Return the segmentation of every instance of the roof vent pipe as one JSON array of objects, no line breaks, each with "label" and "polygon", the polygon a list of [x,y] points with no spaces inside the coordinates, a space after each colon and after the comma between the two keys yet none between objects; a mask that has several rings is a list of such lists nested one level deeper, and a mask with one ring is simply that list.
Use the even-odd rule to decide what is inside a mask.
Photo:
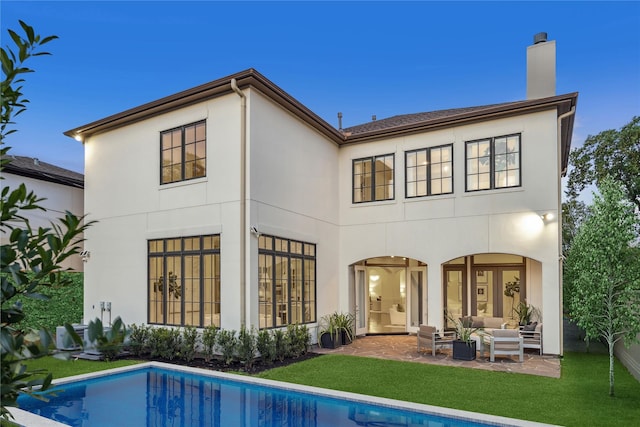
[{"label": "roof vent pipe", "polygon": [[341,130],[342,130],[342,116],[343,118],[342,112],[338,112],[337,114],[338,120],[338,129]]},{"label": "roof vent pipe", "polygon": [[35,166],[39,166],[39,160],[38,158],[34,158],[33,161],[33,162]]},{"label": "roof vent pipe", "polygon": [[534,40],[533,42],[534,44],[543,43],[547,41],[547,33],[545,32],[541,32],[534,35]]},{"label": "roof vent pipe", "polygon": [[372,121],[376,121],[377,120],[377,116],[376,115],[372,115]]}]

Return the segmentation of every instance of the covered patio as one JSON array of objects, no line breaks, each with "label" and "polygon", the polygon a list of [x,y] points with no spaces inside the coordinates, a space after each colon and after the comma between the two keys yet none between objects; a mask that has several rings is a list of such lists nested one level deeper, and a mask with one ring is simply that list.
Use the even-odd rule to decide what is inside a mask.
[{"label": "covered patio", "polygon": [[352,344],[333,349],[321,348],[314,346],[311,351],[320,354],[338,354],[378,358],[410,362],[488,370],[503,372],[509,372],[560,378],[560,359],[556,356],[539,355],[536,351],[525,351],[523,363],[517,361],[517,357],[511,357],[505,356],[496,358],[495,362],[490,362],[488,352],[481,358],[479,351],[477,358],[472,361],[453,360],[452,355],[452,348],[439,349],[435,357],[429,352],[417,352],[417,339],[415,335],[371,335],[358,338]]}]

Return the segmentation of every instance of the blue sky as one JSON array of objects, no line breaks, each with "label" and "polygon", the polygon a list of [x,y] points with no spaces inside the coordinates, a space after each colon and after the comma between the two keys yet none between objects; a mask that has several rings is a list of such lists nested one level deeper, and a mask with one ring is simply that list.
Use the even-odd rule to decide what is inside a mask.
[{"label": "blue sky", "polygon": [[588,135],[623,126],[640,113],[640,2],[216,2],[124,1],[118,2],[2,1],[0,5],[1,41],[4,48],[10,43],[6,28],[18,30],[18,18],[33,26],[40,35],[59,35],[59,39],[46,46],[53,55],[36,58],[27,65],[37,71],[27,77],[23,92],[31,102],[27,111],[16,118],[19,131],[7,138],[13,154],[29,156],[83,173],[83,145],[63,135],[65,131],[121,111],[248,68],[252,66],[335,127],[341,110],[344,128],[369,121],[374,113],[379,119],[399,114],[480,105],[524,99],[526,94],[526,47],[532,43],[534,34],[545,31],[557,44],[557,93],[580,92],[572,145],[580,145]]}]

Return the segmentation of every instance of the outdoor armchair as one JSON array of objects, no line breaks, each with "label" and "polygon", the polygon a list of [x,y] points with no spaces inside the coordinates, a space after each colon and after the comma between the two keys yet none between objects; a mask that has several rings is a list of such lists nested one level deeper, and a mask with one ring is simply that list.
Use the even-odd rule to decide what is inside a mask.
[{"label": "outdoor armchair", "polygon": [[[525,348],[538,349],[541,356],[542,354],[542,323],[537,323],[539,324],[524,326],[520,326],[520,335],[523,339],[523,347]],[[532,326],[534,326],[533,330],[530,330]]]},{"label": "outdoor armchair", "polygon": [[520,335],[518,330],[514,329],[500,329],[494,330],[490,338],[490,361],[494,363],[496,355],[519,355],[519,362],[523,362],[523,339]]},{"label": "outdoor armchair", "polygon": [[455,336],[455,332],[438,332],[436,328],[432,326],[421,325],[417,333],[417,342],[418,352],[420,352],[422,348],[430,348],[433,356],[435,356],[438,348],[447,347],[452,347]]}]

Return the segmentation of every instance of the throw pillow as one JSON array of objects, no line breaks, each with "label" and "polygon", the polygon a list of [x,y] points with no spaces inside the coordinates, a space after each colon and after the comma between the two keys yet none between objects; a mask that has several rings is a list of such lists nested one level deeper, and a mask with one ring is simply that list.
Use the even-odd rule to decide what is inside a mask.
[{"label": "throw pillow", "polygon": [[535,331],[537,324],[537,322],[532,322],[534,323],[530,323],[524,326],[523,329],[525,331]]}]

